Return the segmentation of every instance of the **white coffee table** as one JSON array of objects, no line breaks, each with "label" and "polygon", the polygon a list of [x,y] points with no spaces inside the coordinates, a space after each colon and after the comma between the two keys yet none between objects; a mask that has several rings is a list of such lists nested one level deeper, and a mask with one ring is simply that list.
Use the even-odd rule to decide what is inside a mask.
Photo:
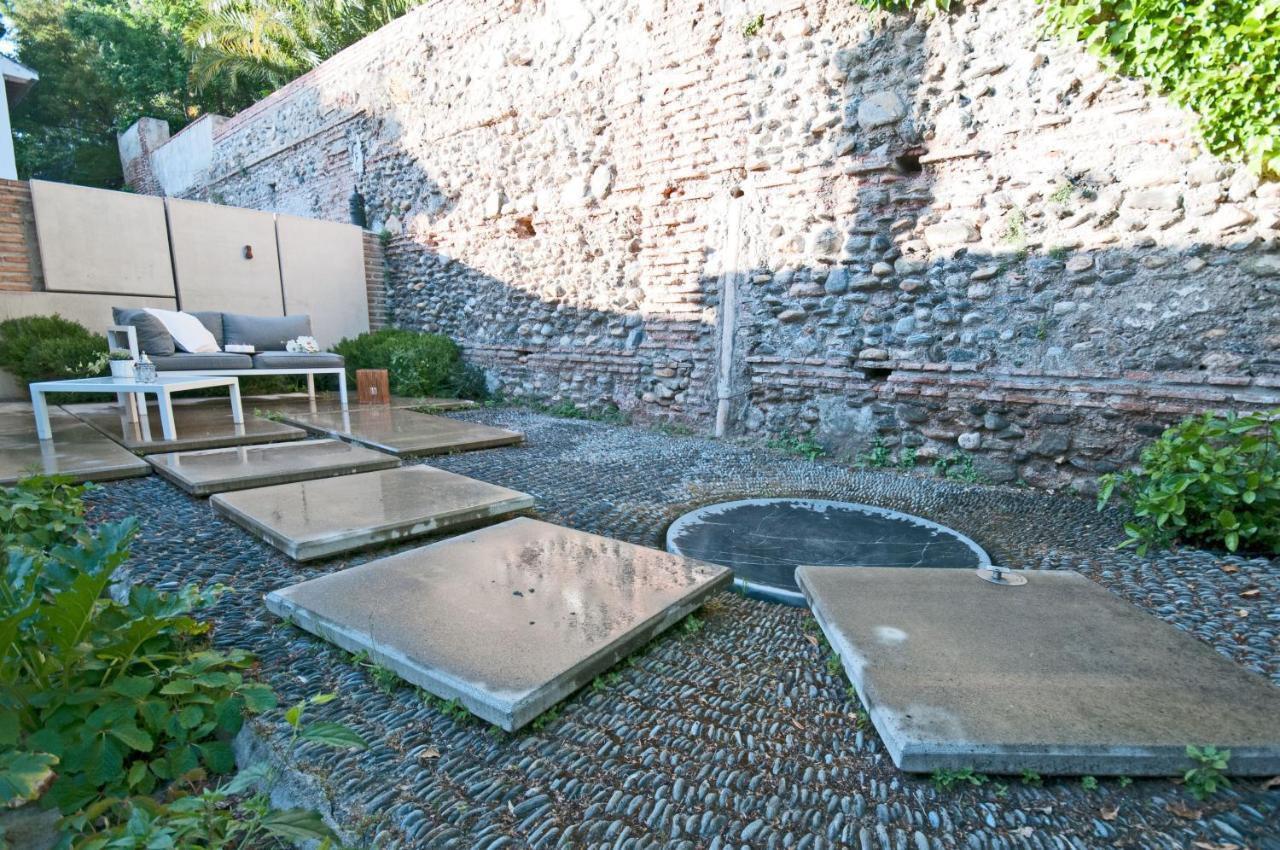
[{"label": "white coffee table", "polygon": [[243,413],[237,376],[166,376],[161,374],[152,383],[143,383],[131,378],[105,377],[39,382],[29,385],[38,438],[42,440],[52,439],[52,435],[45,394],[81,392],[115,393],[121,403],[129,409],[131,420],[138,417],[136,403],[140,400],[145,417],[147,394],[156,395],[164,440],[176,440],[171,395],[176,392],[223,386],[229,387],[231,404],[234,423],[243,424]]}]

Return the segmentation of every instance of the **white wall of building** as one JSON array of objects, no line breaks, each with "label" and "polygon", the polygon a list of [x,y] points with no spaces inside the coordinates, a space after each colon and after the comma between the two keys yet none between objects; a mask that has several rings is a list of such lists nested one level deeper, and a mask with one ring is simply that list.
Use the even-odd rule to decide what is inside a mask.
[{"label": "white wall of building", "polygon": [[0,178],[17,179],[17,173],[9,109],[11,103],[17,103],[25,93],[38,79],[38,73],[9,58],[0,56],[0,73],[5,83],[6,97],[0,99]]}]

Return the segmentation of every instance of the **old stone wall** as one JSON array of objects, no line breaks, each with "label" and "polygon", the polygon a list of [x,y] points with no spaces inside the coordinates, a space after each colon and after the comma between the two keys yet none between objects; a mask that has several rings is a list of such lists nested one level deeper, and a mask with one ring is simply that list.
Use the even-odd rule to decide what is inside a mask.
[{"label": "old stone wall", "polygon": [[1142,442],[1187,411],[1280,404],[1280,188],[1199,152],[1188,117],[1133,82],[1110,76],[1077,46],[1042,39],[1036,4],[990,0],[949,16],[897,17],[825,0],[762,3],[484,0],[436,0],[359,43],[273,96],[215,127],[206,181],[186,194],[225,203],[345,220],[358,190],[374,230],[387,230],[388,306],[394,324],[452,334],[502,394],[618,406],[641,417],[676,419],[728,434],[807,434],[838,454],[855,456],[874,447],[915,462],[967,451],[990,479],[1076,487],[1131,460]]}]

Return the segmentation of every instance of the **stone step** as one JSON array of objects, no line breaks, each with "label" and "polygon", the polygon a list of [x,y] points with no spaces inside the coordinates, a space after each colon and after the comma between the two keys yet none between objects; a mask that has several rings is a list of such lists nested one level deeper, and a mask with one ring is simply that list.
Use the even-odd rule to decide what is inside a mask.
[{"label": "stone step", "polygon": [[399,459],[381,452],[335,439],[314,439],[254,446],[245,446],[147,455],[146,459],[160,475],[192,495],[205,496],[216,493],[257,488],[399,467]]},{"label": "stone step", "polygon": [[520,518],[271,592],[265,604],[273,612],[351,652],[367,652],[370,659],[442,699],[456,700],[471,712],[508,731],[517,730],[682,619],[732,580],[725,568],[527,518]]},{"label": "stone step", "polygon": [[969,768],[997,774],[1178,775],[1193,766],[1184,752],[1188,744],[1231,749],[1231,773],[1266,776],[1280,774],[1280,688],[1230,661],[1199,640],[1150,615],[1078,573],[1067,571],[1014,572],[1027,580],[1022,586],[996,586],[969,571],[919,568],[851,568],[801,566],[796,572],[798,583],[898,768],[913,772]]},{"label": "stone step", "polygon": [[216,510],[298,561],[316,559],[395,540],[422,536],[472,526],[534,507],[534,498],[526,494],[427,466],[414,466],[216,494],[210,500]]},{"label": "stone step", "polygon": [[[342,408],[339,397],[334,393],[318,393],[314,401],[304,393],[283,394],[254,396],[246,399],[246,403],[266,412],[293,413],[340,412]],[[389,401],[379,405],[360,403],[355,396],[355,388],[351,387],[348,409],[383,408],[400,408],[429,413],[474,409],[479,406],[474,400],[448,398],[392,396]]]},{"label": "stone step", "polygon": [[317,433],[361,443],[372,448],[402,457],[436,455],[518,444],[524,440],[520,432],[393,407],[376,406],[353,407],[346,411],[321,411],[313,413],[285,412],[281,415],[285,421]]},{"label": "stone step", "polygon": [[29,403],[7,403],[0,406],[0,484],[11,484],[23,478],[36,474],[67,476],[78,482],[89,481],[98,482],[149,475],[151,470],[144,460],[71,415],[54,408],[49,412],[52,435],[50,440],[39,440],[35,432],[35,422]]},{"label": "stone step", "polygon": [[173,405],[176,440],[164,441],[158,410],[154,402],[149,404],[147,422],[130,422],[123,409],[113,403],[62,406],[65,410],[131,451],[142,454],[176,452],[297,440],[308,436],[304,429],[278,421],[251,415],[252,406],[246,402],[244,424],[233,423],[229,401],[224,398],[207,399],[174,399]]}]

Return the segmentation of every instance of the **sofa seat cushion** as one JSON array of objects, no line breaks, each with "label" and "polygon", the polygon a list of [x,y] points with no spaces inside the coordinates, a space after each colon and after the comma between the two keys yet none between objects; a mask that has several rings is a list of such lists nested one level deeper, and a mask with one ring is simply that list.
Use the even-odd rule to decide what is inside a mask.
[{"label": "sofa seat cushion", "polygon": [[257,352],[278,351],[283,352],[288,341],[298,337],[311,335],[311,323],[308,315],[297,315],[278,317],[266,317],[229,313],[223,313],[222,318],[224,345],[252,345]]},{"label": "sofa seat cushion", "polygon": [[168,330],[160,320],[140,308],[116,308],[112,307],[114,325],[133,325],[139,349],[152,357],[173,355],[176,350],[175,343]]},{"label": "sofa seat cushion", "polygon": [[254,365],[251,356],[243,354],[219,352],[217,353],[177,353],[167,356],[157,356],[151,358],[158,372],[180,371],[253,369]]},{"label": "sofa seat cushion", "polygon": [[345,359],[340,355],[331,353],[296,353],[276,351],[267,351],[253,355],[254,369],[303,369],[326,368],[343,368]]}]

